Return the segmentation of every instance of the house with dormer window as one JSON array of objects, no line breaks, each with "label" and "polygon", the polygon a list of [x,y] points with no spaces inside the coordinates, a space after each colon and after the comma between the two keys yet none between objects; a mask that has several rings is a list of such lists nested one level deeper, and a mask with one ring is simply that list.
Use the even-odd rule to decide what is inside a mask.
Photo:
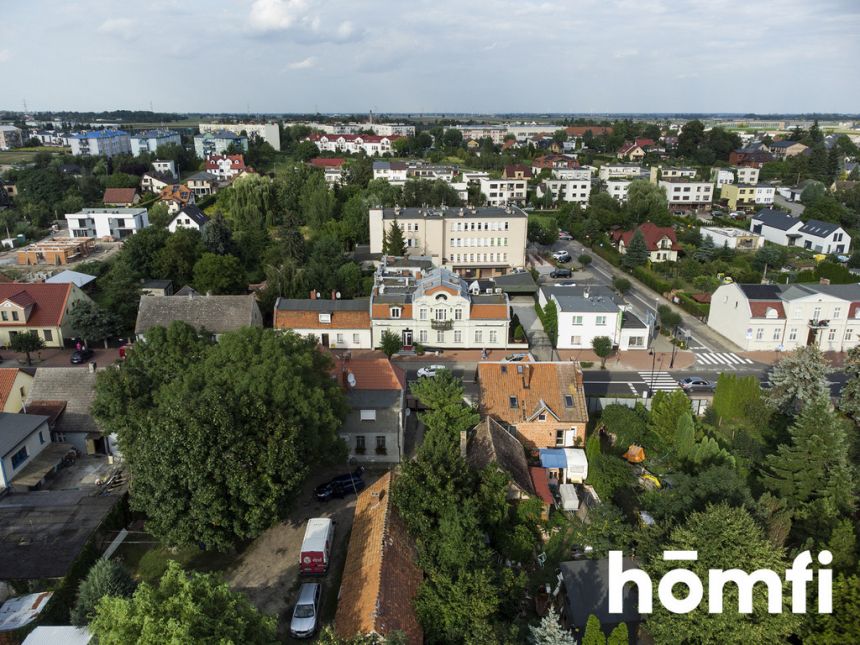
[{"label": "house with dormer window", "polygon": [[[637,228],[642,234],[652,262],[677,261],[678,251],[680,249],[674,229],[670,227],[660,227],[651,222],[646,222]],[[635,229],[626,231],[614,231],[611,236],[621,254],[624,255],[635,233]]]},{"label": "house with dormer window", "polygon": [[46,347],[64,347],[64,338],[70,339],[76,334],[67,321],[70,310],[77,301],[91,300],[82,290],[72,283],[62,284],[36,283],[16,283],[0,283],[0,345],[8,347],[14,335],[22,333],[33,333],[43,340]]}]

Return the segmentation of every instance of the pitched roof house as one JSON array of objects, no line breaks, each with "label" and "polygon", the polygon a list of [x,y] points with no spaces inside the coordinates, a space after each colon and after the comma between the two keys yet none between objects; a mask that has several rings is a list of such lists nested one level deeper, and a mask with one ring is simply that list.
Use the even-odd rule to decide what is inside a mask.
[{"label": "pitched roof house", "polygon": [[162,189],[160,195],[160,199],[168,205],[168,214],[173,214],[179,211],[183,207],[189,204],[194,204],[195,200],[194,192],[186,185],[180,184],[171,184]]},{"label": "pitched roof house", "polygon": [[135,328],[135,335],[139,338],[144,337],[147,331],[155,326],[168,327],[173,321],[182,321],[199,330],[204,330],[215,335],[216,339],[221,334],[247,327],[263,327],[262,317],[254,295],[190,295],[186,297],[145,295],[141,297]]},{"label": "pitched roof house", "polygon": [[661,227],[651,222],[645,222],[636,229],[612,232],[611,237],[621,254],[625,254],[636,230],[641,231],[652,262],[677,261],[677,253],[681,248],[677,241],[676,233],[672,227]]},{"label": "pitched roof house", "polygon": [[638,161],[645,157],[646,154],[642,147],[641,147],[635,143],[627,142],[617,151],[617,158]]},{"label": "pitched roof house", "polygon": [[755,214],[750,220],[750,231],[761,235],[767,241],[784,246],[795,246],[808,249],[819,253],[830,253],[845,254],[849,252],[851,243],[851,236],[838,224],[811,219],[804,222],[787,212],[774,209],[763,209]]},{"label": "pitched roof house", "polygon": [[83,291],[72,283],[61,284],[39,283],[10,283],[0,283],[0,345],[8,346],[13,335],[26,332],[36,333],[44,342],[47,347],[63,347],[63,338],[71,338],[75,333],[67,321],[68,313],[76,302],[90,299]]},{"label": "pitched roof house", "polygon": [[190,228],[199,231],[210,219],[200,208],[193,204],[188,204],[176,213],[168,225],[168,230],[172,233],[181,228]]},{"label": "pitched roof house", "polygon": [[570,362],[512,363],[483,362],[478,364],[478,376],[481,398],[481,411],[506,427],[528,448],[571,447],[584,444],[588,415],[583,386],[583,378],[578,363]]},{"label": "pitched roof house", "polygon": [[17,413],[21,411],[25,400],[32,386],[33,380],[33,376],[21,369],[15,368],[0,368],[0,411],[4,412]]},{"label": "pitched roof house", "polygon": [[372,349],[371,332],[370,301],[366,298],[352,300],[332,299],[317,299],[313,291],[314,297],[309,299],[296,299],[278,298],[275,305],[274,316],[274,328],[293,331],[301,335],[314,335],[322,346],[340,349]]},{"label": "pitched roof house", "polygon": [[477,470],[493,465],[509,475],[508,500],[527,499],[536,495],[523,445],[509,432],[492,417],[488,416],[475,427],[474,435],[468,440],[466,460],[470,467]]},{"label": "pitched roof house", "polygon": [[141,199],[136,188],[107,188],[104,193],[102,201],[105,206],[131,207]]},{"label": "pitched roof house", "polygon": [[532,176],[532,171],[529,166],[522,164],[512,164],[504,167],[502,177],[508,179],[530,179]]},{"label": "pitched roof house", "polygon": [[402,632],[408,645],[420,645],[423,641],[423,633],[415,613],[413,602],[424,575],[416,563],[417,555],[415,547],[391,499],[393,475],[389,472],[359,494],[346,557],[335,618],[335,632],[343,638],[374,634],[384,637],[395,632]]}]

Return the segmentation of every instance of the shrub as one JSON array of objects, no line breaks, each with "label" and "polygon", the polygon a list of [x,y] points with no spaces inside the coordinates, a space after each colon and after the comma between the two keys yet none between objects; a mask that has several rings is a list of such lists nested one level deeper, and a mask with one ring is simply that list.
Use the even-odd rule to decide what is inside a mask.
[{"label": "shrub", "polygon": [[95,607],[104,596],[114,596],[127,597],[132,594],[136,586],[134,581],[126,569],[116,561],[104,559],[98,559],[80,585],[77,600],[70,614],[70,619],[73,625],[86,627],[95,615]]},{"label": "shrub", "polygon": [[668,293],[671,289],[671,284],[655,275],[652,271],[644,267],[635,267],[629,272],[636,278],[648,287],[661,294]]}]

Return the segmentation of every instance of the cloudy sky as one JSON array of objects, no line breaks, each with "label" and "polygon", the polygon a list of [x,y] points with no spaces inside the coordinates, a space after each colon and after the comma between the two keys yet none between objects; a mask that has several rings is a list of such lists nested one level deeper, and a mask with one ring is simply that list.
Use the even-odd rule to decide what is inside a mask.
[{"label": "cloudy sky", "polygon": [[509,0],[84,0],[69,1],[3,1],[3,28],[0,33],[0,108],[21,110],[25,99],[29,110],[149,108],[159,111],[227,112],[384,111],[413,112],[595,112],[719,111],[742,112],[860,111],[860,1],[856,0]]}]

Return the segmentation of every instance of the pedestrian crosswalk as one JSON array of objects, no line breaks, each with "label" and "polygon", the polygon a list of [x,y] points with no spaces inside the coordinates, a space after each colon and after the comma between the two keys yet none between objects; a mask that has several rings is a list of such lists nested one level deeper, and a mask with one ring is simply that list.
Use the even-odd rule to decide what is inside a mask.
[{"label": "pedestrian crosswalk", "polygon": [[728,365],[726,366],[754,364],[752,360],[740,356],[734,353],[724,352],[726,353],[718,353],[707,352],[703,353],[696,353],[695,356],[698,363],[705,365]]},{"label": "pedestrian crosswalk", "polygon": [[671,391],[681,389],[678,383],[667,371],[642,371],[638,373],[648,388],[654,391]]}]

